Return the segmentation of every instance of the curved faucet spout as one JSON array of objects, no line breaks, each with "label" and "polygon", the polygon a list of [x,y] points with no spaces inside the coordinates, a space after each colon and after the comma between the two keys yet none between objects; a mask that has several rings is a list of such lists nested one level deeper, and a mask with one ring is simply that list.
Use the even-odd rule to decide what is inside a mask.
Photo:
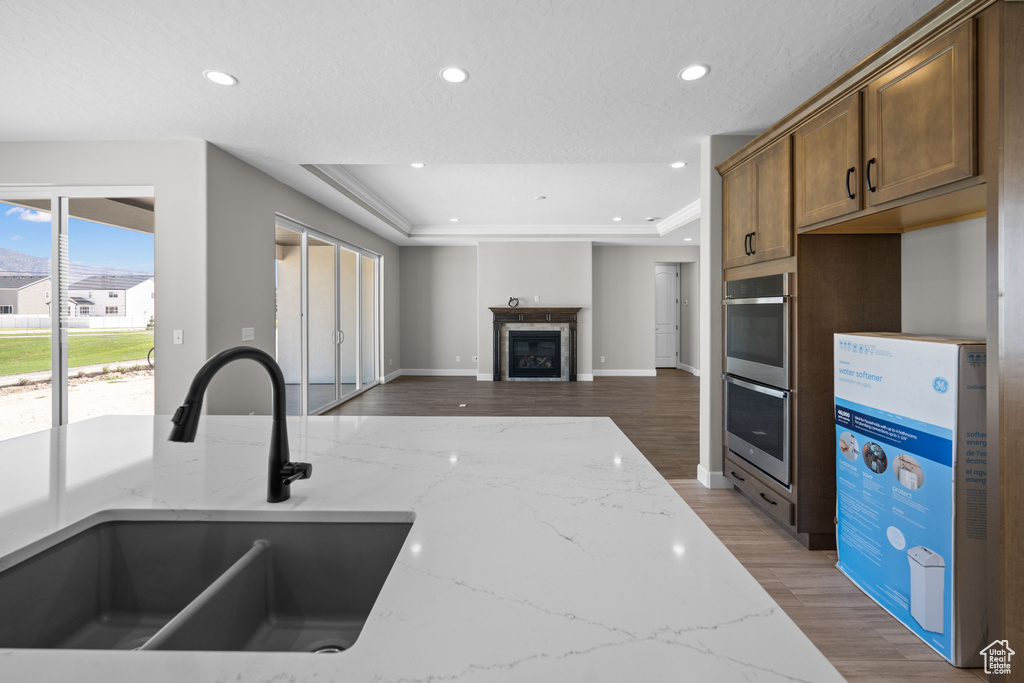
[{"label": "curved faucet spout", "polygon": [[210,358],[198,371],[189,388],[183,405],[179,407],[172,418],[173,426],[168,440],[180,442],[191,442],[195,439],[205,392],[214,375],[223,367],[234,360],[247,359],[257,361],[267,370],[271,380],[273,394],[272,429],[268,470],[268,502],[274,503],[288,500],[290,496],[290,484],[297,479],[308,479],[311,475],[311,465],[307,463],[292,463],[289,458],[286,416],[285,383],[283,374],[275,359],[267,353],[254,347],[240,346],[223,351]]}]

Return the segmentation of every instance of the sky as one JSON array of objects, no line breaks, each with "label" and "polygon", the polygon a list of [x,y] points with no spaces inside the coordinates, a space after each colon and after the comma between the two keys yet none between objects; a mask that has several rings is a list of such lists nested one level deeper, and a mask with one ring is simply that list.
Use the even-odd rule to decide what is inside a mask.
[{"label": "sky", "polygon": [[[71,217],[68,227],[69,261],[83,265],[149,272],[154,271],[154,235],[92,222]],[[0,202],[0,247],[34,256],[47,258],[51,256],[51,226],[49,213],[27,209]]]}]

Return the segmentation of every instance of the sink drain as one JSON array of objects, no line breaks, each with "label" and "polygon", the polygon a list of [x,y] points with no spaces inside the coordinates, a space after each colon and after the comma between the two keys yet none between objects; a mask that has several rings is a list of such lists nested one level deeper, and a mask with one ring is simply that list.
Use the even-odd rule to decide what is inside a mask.
[{"label": "sink drain", "polygon": [[324,654],[339,653],[345,650],[345,646],[335,645],[329,645],[327,646],[323,646],[316,649],[312,650],[312,653],[317,654]]}]

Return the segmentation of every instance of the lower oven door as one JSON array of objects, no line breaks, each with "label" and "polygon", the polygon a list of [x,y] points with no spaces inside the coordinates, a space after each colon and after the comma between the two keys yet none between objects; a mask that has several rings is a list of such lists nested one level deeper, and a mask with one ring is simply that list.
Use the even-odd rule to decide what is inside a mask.
[{"label": "lower oven door", "polygon": [[747,461],[785,486],[790,485],[790,392],[746,381],[728,374],[723,376],[725,383],[725,434],[726,446],[731,452]]}]

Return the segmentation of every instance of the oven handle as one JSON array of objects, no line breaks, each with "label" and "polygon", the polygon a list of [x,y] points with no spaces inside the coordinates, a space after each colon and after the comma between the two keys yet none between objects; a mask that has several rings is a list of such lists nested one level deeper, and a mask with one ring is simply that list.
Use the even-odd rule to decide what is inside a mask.
[{"label": "oven handle", "polygon": [[722,379],[727,382],[740,386],[747,389],[755,391],[775,397],[785,399],[789,397],[790,392],[785,390],[777,389],[745,381],[729,374],[723,374]]},{"label": "oven handle", "polygon": [[748,304],[783,304],[787,303],[789,299],[789,295],[782,295],[784,296],[755,298],[737,299],[730,299],[728,298],[723,300],[723,305]]}]

